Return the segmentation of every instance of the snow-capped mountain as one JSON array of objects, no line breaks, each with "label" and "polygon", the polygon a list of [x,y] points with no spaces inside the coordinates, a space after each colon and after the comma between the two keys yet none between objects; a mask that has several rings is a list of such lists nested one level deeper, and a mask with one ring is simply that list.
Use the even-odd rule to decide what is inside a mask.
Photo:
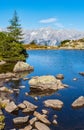
[{"label": "snow-capped mountain", "polygon": [[45,45],[46,44],[52,46],[54,46],[60,44],[61,41],[69,39],[67,40],[75,40],[79,39],[84,38],[84,32],[73,30],[67,30],[63,29],[57,30],[50,28],[39,28],[41,29],[33,30],[25,30],[24,33],[24,42],[27,44],[33,41],[33,40],[38,44]]}]

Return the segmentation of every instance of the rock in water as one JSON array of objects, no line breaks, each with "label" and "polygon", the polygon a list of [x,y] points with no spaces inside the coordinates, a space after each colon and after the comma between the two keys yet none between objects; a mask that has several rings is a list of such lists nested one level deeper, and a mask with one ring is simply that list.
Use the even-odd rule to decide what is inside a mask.
[{"label": "rock in water", "polygon": [[44,124],[40,122],[35,122],[35,127],[39,130],[50,130],[50,128]]},{"label": "rock in water", "polygon": [[49,120],[48,119],[47,120],[45,116],[35,111],[34,114],[35,117],[37,117],[37,119],[46,124],[49,125],[51,124]]},{"label": "rock in water", "polygon": [[13,123],[17,125],[19,124],[23,124],[27,122],[28,122],[29,118],[29,116],[25,116],[27,117],[17,117],[13,119]]},{"label": "rock in water", "polygon": [[8,104],[7,105],[5,108],[6,111],[10,113],[11,113],[17,109],[17,107],[13,101]]},{"label": "rock in water", "polygon": [[44,105],[47,107],[50,107],[54,109],[61,109],[63,106],[63,102],[59,100],[51,100],[53,99],[44,101]]},{"label": "rock in water", "polygon": [[84,76],[84,72],[79,72],[80,75]]},{"label": "rock in water", "polygon": [[63,74],[59,74],[55,76],[57,77],[56,78],[61,80],[64,79],[64,75]]},{"label": "rock in water", "polygon": [[18,61],[14,67],[13,72],[20,72],[33,70],[33,67],[26,63],[21,61]]},{"label": "rock in water", "polygon": [[73,108],[77,108],[84,107],[84,96],[81,96],[73,102],[72,105]]},{"label": "rock in water", "polygon": [[53,76],[49,76],[51,75],[47,76],[43,76],[37,77],[39,76],[34,77],[29,81],[30,87],[32,90],[33,91],[34,90],[35,91],[39,90],[37,91],[54,91],[64,88],[64,86],[60,80],[58,80]]},{"label": "rock in water", "polygon": [[33,112],[37,107],[37,106],[27,101],[25,101],[22,103],[26,106],[25,110],[24,108],[22,112],[25,113]]}]

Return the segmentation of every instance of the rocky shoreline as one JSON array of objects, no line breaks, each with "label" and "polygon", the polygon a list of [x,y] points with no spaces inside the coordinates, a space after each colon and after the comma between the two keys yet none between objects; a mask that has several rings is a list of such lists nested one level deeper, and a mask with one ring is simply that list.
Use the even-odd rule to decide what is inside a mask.
[{"label": "rocky shoreline", "polygon": [[[38,112],[38,108],[39,106],[34,104],[31,102],[27,100],[24,100],[24,101],[17,104],[15,102],[13,99],[10,99],[11,96],[14,92],[19,94],[20,90],[19,88],[23,89],[26,86],[21,86],[17,89],[8,89],[7,87],[3,86],[4,82],[9,82],[9,80],[18,80],[22,77],[17,75],[18,74],[23,71],[23,72],[29,70],[33,70],[34,68],[22,62],[19,62],[15,65],[13,73],[8,73],[0,74],[0,95],[2,95],[0,99],[0,130],[3,130],[5,126],[5,116],[4,112],[6,112],[11,115],[17,112],[17,117],[13,117],[12,121],[14,125],[14,130],[18,127],[19,130],[50,130],[50,127],[49,127],[51,124],[56,125],[58,125],[58,121],[57,120],[58,116],[57,115],[53,115],[52,121],[49,121],[48,117],[49,115],[49,111],[46,109],[48,108],[56,110],[61,110],[65,105],[66,104],[62,101],[58,99],[48,99],[43,101],[41,105],[45,108],[40,111],[42,112]],[[31,96],[31,94],[29,94],[33,92],[36,93],[38,90],[38,95],[34,97],[34,98],[36,102],[39,100],[38,97],[39,93],[41,92],[46,95],[46,92],[48,95],[48,92],[53,92],[53,93],[60,89],[63,89],[69,86],[62,83],[63,78],[64,80],[64,76],[63,74],[59,74],[55,76],[52,75],[40,76],[31,77],[31,79],[27,78],[23,78],[23,80],[28,80],[29,86],[30,84],[30,93],[27,92],[26,91],[25,96]],[[73,101],[70,107],[74,108],[72,109],[77,109],[83,107],[84,107],[84,97],[82,96],[81,96],[74,101]],[[21,112],[25,115],[23,116],[19,116],[18,113]],[[83,76],[84,73],[82,72],[78,73],[81,74]]]}]

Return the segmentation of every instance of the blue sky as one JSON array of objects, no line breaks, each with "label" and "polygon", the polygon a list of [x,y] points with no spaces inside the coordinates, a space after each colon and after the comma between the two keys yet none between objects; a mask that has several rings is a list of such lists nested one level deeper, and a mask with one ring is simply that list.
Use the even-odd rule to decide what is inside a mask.
[{"label": "blue sky", "polygon": [[21,21],[20,22],[23,28],[28,29],[35,29],[43,27],[52,27],[56,29],[64,29],[62,28],[69,29],[73,29],[80,30],[84,31],[84,0],[0,0],[0,28],[4,28],[8,26],[9,24],[9,19],[11,19],[13,15],[14,11],[15,10],[16,10]]}]

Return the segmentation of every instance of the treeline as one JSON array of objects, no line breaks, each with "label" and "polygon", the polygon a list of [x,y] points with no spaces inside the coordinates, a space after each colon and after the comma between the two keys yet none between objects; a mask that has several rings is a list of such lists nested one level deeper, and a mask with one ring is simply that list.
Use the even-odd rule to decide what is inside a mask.
[{"label": "treeline", "polygon": [[27,57],[27,53],[23,45],[22,44],[22,39],[23,35],[22,31],[21,24],[19,24],[19,16],[18,18],[17,13],[15,10],[13,17],[9,22],[10,22],[10,24],[7,28],[7,31],[5,32],[0,32],[0,60],[4,60],[10,62],[8,61],[13,62],[13,61],[15,62],[19,60],[24,61],[25,61],[26,57]]}]

